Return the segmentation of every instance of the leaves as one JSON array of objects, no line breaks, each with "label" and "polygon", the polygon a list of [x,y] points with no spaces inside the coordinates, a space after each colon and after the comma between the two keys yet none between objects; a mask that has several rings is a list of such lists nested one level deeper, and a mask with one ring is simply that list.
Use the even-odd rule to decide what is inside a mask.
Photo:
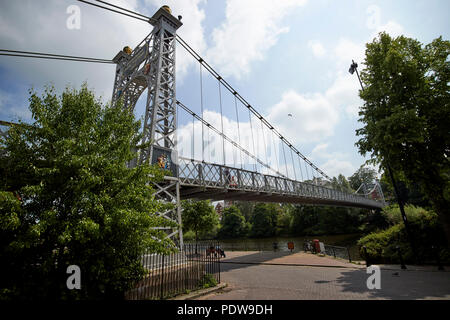
[{"label": "leaves", "polygon": [[217,214],[214,208],[208,200],[195,201],[191,200],[186,200],[182,202],[183,212],[182,214],[183,228],[184,231],[193,231],[195,234],[196,240],[198,240],[199,236],[208,232],[213,231],[217,227],[219,223],[219,219]]},{"label": "leaves", "polygon": [[220,238],[237,238],[241,237],[246,236],[246,223],[245,218],[237,206],[231,205],[233,206],[228,207],[223,210],[223,215],[221,223],[221,228],[219,234]]},{"label": "leaves", "polygon": [[365,104],[361,108],[359,121],[365,125],[356,131],[360,139],[356,144],[361,154],[371,154],[373,162],[380,163],[385,169],[389,163],[394,172],[401,174],[409,184],[418,183],[426,196],[430,199],[436,212],[440,215],[447,230],[448,240],[450,244],[450,219],[448,215],[450,179],[450,162],[449,158],[450,144],[450,133],[449,129],[450,117],[450,62],[448,58],[450,51],[450,42],[438,38],[426,46],[415,40],[401,36],[393,39],[387,33],[381,33],[374,41],[366,45],[365,67],[361,74],[361,78],[365,85],[365,89],[359,93]]},{"label": "leaves", "polygon": [[[152,182],[162,178],[161,171],[148,164],[142,164],[134,168],[128,168],[126,164],[136,156],[132,149],[140,139],[139,129],[140,125],[129,112],[119,106],[102,105],[84,83],[80,90],[67,88],[61,96],[57,96],[53,88],[47,87],[42,97],[30,90],[30,108],[35,122],[12,127],[0,142],[3,152],[0,160],[1,180],[0,198],[2,239],[1,251],[2,261],[9,261],[8,269],[2,276],[2,283],[9,287],[11,296],[17,295],[22,297],[101,298],[108,296],[119,296],[143,275],[144,270],[140,262],[140,256],[144,249],[149,248],[155,252],[169,252],[174,245],[161,230],[151,230],[151,227],[174,225],[156,214],[164,205],[154,200]],[[82,270],[84,284],[81,291],[69,293],[65,286],[65,268],[71,264],[77,264]],[[32,279],[22,274],[35,274]],[[20,200],[12,195],[17,194]]]}]

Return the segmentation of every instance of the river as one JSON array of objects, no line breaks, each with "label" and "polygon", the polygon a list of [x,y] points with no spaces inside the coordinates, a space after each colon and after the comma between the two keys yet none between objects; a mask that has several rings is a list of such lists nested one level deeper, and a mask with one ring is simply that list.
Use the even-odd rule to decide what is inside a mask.
[{"label": "river", "polygon": [[305,239],[311,240],[318,239],[326,245],[348,247],[352,260],[362,260],[359,253],[357,242],[361,235],[356,234],[345,234],[343,235],[333,235],[311,236],[295,236],[291,237],[285,236],[262,238],[225,239],[219,240],[222,248],[226,251],[274,251],[273,243],[277,243],[277,251],[289,251],[288,246],[288,242],[294,242],[294,251],[302,251]]}]

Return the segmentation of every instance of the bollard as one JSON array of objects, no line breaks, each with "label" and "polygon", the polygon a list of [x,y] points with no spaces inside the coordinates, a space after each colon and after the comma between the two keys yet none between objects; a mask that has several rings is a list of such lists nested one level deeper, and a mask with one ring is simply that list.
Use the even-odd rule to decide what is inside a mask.
[{"label": "bollard", "polygon": [[349,247],[345,248],[347,249],[348,257],[350,264],[352,262],[351,259],[351,257]]},{"label": "bollard", "polygon": [[405,265],[401,254],[400,247],[397,245],[396,247],[399,257],[401,265],[401,269],[407,269],[407,267]]}]

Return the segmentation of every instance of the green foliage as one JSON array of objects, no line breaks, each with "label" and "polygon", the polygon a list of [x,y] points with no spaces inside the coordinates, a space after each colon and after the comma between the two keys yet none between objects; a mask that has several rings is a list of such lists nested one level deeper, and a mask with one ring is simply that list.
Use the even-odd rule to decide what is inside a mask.
[{"label": "green foliage", "polygon": [[183,228],[184,231],[190,231],[194,232],[196,241],[201,237],[212,233],[217,227],[219,223],[219,218],[214,208],[208,200],[197,201],[189,200],[185,200],[182,202],[183,212],[182,214]]},{"label": "green foliage", "polygon": [[[407,205],[405,208],[405,213],[410,223],[413,223],[417,221],[421,218],[427,216],[433,217],[435,214],[434,212],[425,210],[424,208],[418,207],[411,205]],[[403,221],[399,207],[395,204],[390,206],[383,209],[382,213],[386,220],[389,225],[393,225],[403,223]]]},{"label": "green foliage", "polygon": [[367,215],[366,211],[361,209],[341,208],[333,207],[297,206],[293,213],[292,228],[291,233],[298,235],[313,235],[334,234],[355,233],[360,231],[359,227],[362,223],[362,219]]},{"label": "green foliage", "polygon": [[[396,182],[400,197],[404,203],[427,208],[431,207],[429,200],[423,193],[418,183],[413,181],[407,183],[404,175],[396,174]],[[392,182],[386,173],[383,173],[380,180],[380,184],[382,188],[384,195],[386,201],[390,203],[397,203]]]},{"label": "green foliage", "polygon": [[204,288],[208,288],[216,286],[218,283],[213,274],[207,273],[203,275],[203,276],[199,281],[199,287]]},{"label": "green foliage", "polygon": [[332,178],[331,184],[331,188],[345,192],[351,192],[353,191],[347,179],[341,174],[339,174],[337,178],[335,177]]},{"label": "green foliage", "polygon": [[[362,246],[366,247],[369,260],[373,263],[399,263],[400,261],[396,247],[399,246],[403,259],[407,262],[414,262],[413,253],[411,247],[398,206],[392,206],[384,209],[382,214],[390,226],[387,229],[371,233],[360,239],[357,244],[361,246],[361,255],[364,257]],[[404,208],[407,216],[411,234],[416,245],[419,257],[422,262],[436,262],[436,258],[439,253],[442,261],[450,261],[450,252],[446,247],[446,241],[444,231],[439,222],[437,214],[431,210],[426,210],[422,208],[409,205]],[[434,245],[435,249],[432,249]]]},{"label": "green foliage", "polygon": [[255,204],[254,202],[244,201],[236,201],[235,204],[236,206],[245,218],[246,221],[250,221],[252,215],[254,210]]},{"label": "green foliage", "polygon": [[375,179],[377,174],[376,170],[373,169],[362,165],[353,175],[349,177],[349,182],[351,189],[355,190],[356,191],[363,183],[367,184],[371,184],[374,180]]},{"label": "green foliage", "polygon": [[383,214],[381,210],[378,210],[374,211],[370,211],[366,212],[364,217],[361,222],[361,224],[359,227],[360,233],[366,235],[373,232],[385,229],[390,226],[389,225],[385,215]]},{"label": "green foliage", "polygon": [[283,205],[282,209],[278,215],[277,219],[276,228],[276,234],[279,235],[289,235],[291,230],[291,226],[293,218],[292,219],[292,214],[293,208],[291,211],[288,207],[284,206]]},{"label": "green foliage", "polygon": [[[265,237],[281,235],[290,236],[317,235],[354,233],[365,234],[388,227],[385,216],[379,212],[374,212],[364,209],[335,207],[303,206],[288,204],[273,204],[236,201],[236,208],[241,212],[222,217],[221,229],[218,235],[221,238],[238,238],[247,235],[254,237]],[[372,183],[376,175],[376,171],[367,167],[362,166],[350,177],[357,189],[363,182]],[[354,191],[348,180],[341,174],[331,180],[328,186],[346,192]],[[235,213],[235,208],[230,210]],[[244,233],[244,229],[250,231]]]},{"label": "green foliage", "polygon": [[278,216],[280,213],[281,209],[278,204],[268,203],[258,203],[255,207],[253,215],[251,221],[252,226],[251,231],[251,237],[267,237],[274,236],[276,232],[277,222]]},{"label": "green foliage", "polygon": [[245,236],[248,232],[246,222],[244,217],[236,206],[231,206],[224,209],[221,223],[221,227],[219,233],[219,237],[223,239],[228,238],[237,238]]},{"label": "green foliage", "polygon": [[[140,125],[128,111],[122,110],[121,106],[102,105],[84,84],[80,90],[66,89],[61,96],[57,96],[52,88],[47,88],[41,98],[34,92],[30,92],[30,108],[35,121],[31,125],[23,124],[10,128],[6,137],[1,137],[0,177],[0,223],[1,235],[0,256],[4,268],[0,276],[2,298],[22,298],[87,299],[118,298],[145,274],[139,258],[145,248],[156,252],[168,252],[173,244],[164,237],[164,233],[150,227],[173,225],[154,213],[165,208],[153,199],[151,182],[161,178],[163,173],[148,164],[143,164],[131,169],[125,165],[137,155],[130,148],[140,140],[139,129]],[[68,290],[66,286],[66,268],[74,263],[81,268],[81,290]]]},{"label": "green foliage", "polygon": [[193,231],[189,230],[187,231],[183,231],[183,237],[184,241],[191,241],[195,240],[195,233]]},{"label": "green foliage", "polygon": [[365,126],[357,130],[357,135],[361,137],[357,143],[361,154],[372,154],[372,161],[379,163],[386,169],[389,163],[395,173],[404,176],[407,183],[418,183],[422,191],[432,203],[434,210],[438,213],[446,231],[448,244],[450,244],[450,216],[447,211],[450,204],[450,161],[449,157],[450,143],[450,132],[447,127],[450,122],[450,62],[449,58],[450,42],[439,38],[424,46],[416,40],[402,36],[393,39],[387,33],[381,33],[374,41],[366,45],[365,69],[360,74],[366,88],[359,93],[365,104],[361,107],[360,120]]}]

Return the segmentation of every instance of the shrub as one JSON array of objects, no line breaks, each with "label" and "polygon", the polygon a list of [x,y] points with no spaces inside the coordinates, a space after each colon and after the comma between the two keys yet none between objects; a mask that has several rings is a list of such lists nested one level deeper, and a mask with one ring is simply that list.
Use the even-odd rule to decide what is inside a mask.
[{"label": "shrub", "polygon": [[[173,249],[173,242],[167,239],[163,230],[151,229],[156,226],[174,227],[173,223],[155,214],[168,208],[153,199],[152,181],[162,178],[163,172],[145,162],[131,169],[125,165],[137,156],[131,145],[137,145],[141,138],[139,133],[140,123],[126,110],[119,105],[111,106],[101,104],[85,84],[80,90],[67,89],[59,98],[52,88],[47,89],[42,98],[31,92],[30,109],[35,121],[30,124],[20,124],[9,129],[7,134],[0,136],[0,257],[3,270],[0,275],[0,299],[95,299],[118,298],[146,273],[141,262],[141,254],[146,250],[163,253]],[[66,290],[67,267],[74,264],[81,268],[81,290]]]},{"label": "shrub", "polygon": [[[390,225],[387,229],[371,233],[359,240],[357,244],[361,246],[361,256],[373,263],[400,263],[397,247],[398,246],[405,262],[411,263],[415,261],[411,244],[407,236],[406,231],[398,206],[392,206],[384,209],[383,214]],[[409,229],[415,245],[420,262],[436,262],[438,254],[442,262],[448,262],[450,255],[446,243],[444,230],[439,222],[437,214],[433,211],[413,206],[406,206],[405,210],[409,225]],[[367,251],[367,256],[364,255],[363,246],[365,246]]]},{"label": "shrub", "polygon": [[199,282],[199,287],[204,288],[208,288],[216,286],[218,283],[217,281],[212,274],[208,273],[207,273],[203,275]]}]

